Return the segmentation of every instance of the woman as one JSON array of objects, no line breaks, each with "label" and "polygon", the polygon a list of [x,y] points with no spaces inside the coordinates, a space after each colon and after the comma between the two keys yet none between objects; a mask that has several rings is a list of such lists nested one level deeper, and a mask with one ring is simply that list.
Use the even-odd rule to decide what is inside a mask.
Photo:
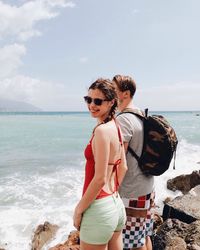
[{"label": "woman", "polygon": [[74,225],[80,232],[80,250],[122,250],[122,231],[126,218],[124,206],[117,192],[118,186],[122,181],[127,169],[123,145],[119,128],[114,118],[115,110],[117,106],[117,98],[115,90],[111,82],[106,79],[98,79],[89,87],[88,94],[84,98],[88,106],[88,109],[92,117],[97,118],[97,125],[94,129],[90,141],[85,150],[86,163],[85,172],[85,180],[83,190],[83,194],[81,199],[76,207],[74,214]]}]

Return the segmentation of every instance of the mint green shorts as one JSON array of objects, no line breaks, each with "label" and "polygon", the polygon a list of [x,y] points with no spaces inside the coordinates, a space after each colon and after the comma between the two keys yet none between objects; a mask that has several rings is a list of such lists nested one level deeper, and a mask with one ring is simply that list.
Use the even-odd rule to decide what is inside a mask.
[{"label": "mint green shorts", "polygon": [[114,232],[122,230],[126,221],[126,214],[124,206],[120,196],[115,193],[115,194],[99,199],[95,200],[84,213],[83,216],[80,229],[80,240],[86,243],[91,244],[96,244],[98,245],[103,244],[107,244],[111,238]]}]

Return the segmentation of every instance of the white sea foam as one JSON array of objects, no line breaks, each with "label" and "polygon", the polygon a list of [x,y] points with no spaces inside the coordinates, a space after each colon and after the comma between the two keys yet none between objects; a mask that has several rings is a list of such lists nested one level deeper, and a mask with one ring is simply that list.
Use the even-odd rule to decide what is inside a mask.
[{"label": "white sea foam", "polygon": [[156,205],[160,208],[158,209],[161,213],[163,206],[163,200],[167,197],[174,197],[178,195],[179,195],[183,194],[179,191],[174,192],[167,189],[166,184],[167,184],[167,180],[183,174],[188,174],[195,170],[200,170],[200,166],[198,163],[200,160],[200,146],[198,145],[194,145],[189,143],[182,139],[179,143],[176,156],[175,167],[175,171],[173,168],[173,159],[171,163],[169,170],[168,170],[162,175],[155,178],[156,201]]},{"label": "white sea foam", "polygon": [[11,199],[4,202],[8,202],[7,206],[0,207],[0,246],[5,247],[5,249],[14,250],[26,250],[30,249],[31,237],[34,231],[39,224],[43,224],[45,221],[49,221],[50,223],[57,224],[60,228],[55,241],[54,242],[64,241],[71,230],[73,230],[72,221],[73,211],[75,206],[81,195],[83,176],[83,170],[63,169],[58,172],[56,172],[47,176],[31,176],[24,179],[16,174],[9,180],[4,188],[4,192],[1,192],[0,194],[7,193],[9,198]]}]

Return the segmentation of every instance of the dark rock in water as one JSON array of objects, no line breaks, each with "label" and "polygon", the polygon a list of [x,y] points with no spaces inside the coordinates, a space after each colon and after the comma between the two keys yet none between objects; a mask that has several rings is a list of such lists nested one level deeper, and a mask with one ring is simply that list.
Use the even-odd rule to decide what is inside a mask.
[{"label": "dark rock in water", "polygon": [[41,250],[44,244],[46,244],[55,234],[58,229],[58,227],[57,225],[53,225],[48,222],[46,222],[43,224],[38,226],[34,233],[34,235],[32,241],[32,246],[31,250]]},{"label": "dark rock in water", "polygon": [[190,224],[187,224],[180,221],[176,219],[168,219],[163,223],[157,231],[156,235],[154,236],[153,247],[154,250],[185,250],[183,249],[192,250],[199,249],[200,245],[200,220],[198,220]]},{"label": "dark rock in water", "polygon": [[163,214],[163,219],[165,220],[169,218],[175,218],[187,223],[190,223],[196,220],[200,220],[200,185],[194,188],[188,193],[185,195],[176,197],[176,198],[171,201],[170,201],[164,205]]},{"label": "dark rock in water", "polygon": [[186,175],[181,175],[167,181],[167,188],[173,191],[179,190],[183,192],[184,194],[186,193],[191,189],[198,185],[200,185],[200,171],[194,171],[190,174]]}]

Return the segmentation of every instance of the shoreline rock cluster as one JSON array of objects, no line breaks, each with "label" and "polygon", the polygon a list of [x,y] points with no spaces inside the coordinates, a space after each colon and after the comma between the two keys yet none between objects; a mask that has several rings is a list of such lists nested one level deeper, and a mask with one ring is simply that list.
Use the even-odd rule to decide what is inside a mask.
[{"label": "shoreline rock cluster", "polygon": [[169,197],[166,201],[163,209],[162,218],[164,222],[155,229],[155,234],[153,237],[153,250],[200,250],[200,171],[195,171],[188,175],[181,175],[167,181],[167,188],[174,191],[179,190],[184,194],[171,200]]},{"label": "shoreline rock cluster", "polygon": [[[155,219],[154,226],[154,235],[152,236],[153,250],[200,250],[200,170],[187,175],[181,175],[167,181],[167,188],[174,191],[179,190],[184,194],[173,199],[168,197],[164,202],[164,206],[162,215],[155,212],[154,219]],[[39,225],[35,231],[32,238],[31,250],[42,250],[43,246],[55,238],[58,227],[57,225],[53,225],[46,221],[43,225]],[[62,243],[48,249],[49,250],[80,250],[79,241],[79,231],[72,231],[64,243]],[[0,246],[0,250],[7,250],[2,248]]]}]

